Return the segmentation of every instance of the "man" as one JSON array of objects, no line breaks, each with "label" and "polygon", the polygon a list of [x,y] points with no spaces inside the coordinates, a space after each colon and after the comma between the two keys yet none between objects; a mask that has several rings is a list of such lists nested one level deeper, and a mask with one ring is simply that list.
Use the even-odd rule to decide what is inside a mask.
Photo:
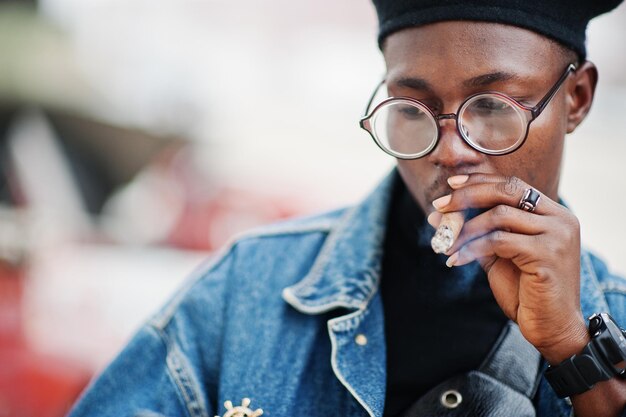
[{"label": "man", "polygon": [[[239,239],[144,327],[84,396],[72,415],[259,416],[262,412],[274,416],[571,416],[626,416],[626,383],[617,376],[622,370],[614,366],[626,359],[626,343],[611,319],[626,324],[626,280],[610,275],[600,260],[581,249],[578,219],[559,201],[558,186],[564,138],[582,122],[591,107],[597,76],[595,65],[585,60],[584,31],[589,19],[616,6],[619,2],[587,2],[424,1],[376,2],[381,25],[380,42],[388,72],[379,90],[388,92],[386,100],[372,100],[361,123],[384,151],[398,158],[397,169],[360,206],[272,226]],[[429,241],[435,229],[451,212],[462,213],[462,230],[444,256],[433,253]]]}]

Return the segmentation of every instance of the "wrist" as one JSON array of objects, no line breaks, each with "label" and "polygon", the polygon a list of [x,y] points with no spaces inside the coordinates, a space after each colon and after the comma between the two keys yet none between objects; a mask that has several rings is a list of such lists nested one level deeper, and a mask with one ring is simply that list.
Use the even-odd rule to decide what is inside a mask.
[{"label": "wrist", "polygon": [[586,323],[584,321],[581,316],[580,320],[576,320],[576,322],[569,326],[567,331],[563,333],[564,336],[558,341],[546,347],[538,349],[543,358],[551,365],[554,366],[571,357],[581,352],[591,340]]},{"label": "wrist", "polygon": [[[575,396],[582,394],[590,390],[598,383],[623,375],[625,371],[624,364],[626,360],[626,332],[613,319],[608,313],[596,313],[589,318],[589,341],[582,350],[563,360],[563,355],[568,355],[584,339],[577,336],[567,338],[568,342],[555,345],[553,349],[543,353],[550,364],[544,375],[559,398]],[[579,333],[575,329],[574,334]]]}]

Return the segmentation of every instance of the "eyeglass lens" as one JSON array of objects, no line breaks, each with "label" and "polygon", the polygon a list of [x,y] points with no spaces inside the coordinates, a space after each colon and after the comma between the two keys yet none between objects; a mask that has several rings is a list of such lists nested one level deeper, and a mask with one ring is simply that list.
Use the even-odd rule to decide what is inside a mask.
[{"label": "eyeglass lens", "polygon": [[[458,115],[458,127],[464,138],[473,146],[485,151],[502,152],[515,147],[525,138],[528,119],[523,110],[506,98],[493,94],[482,94],[471,98],[460,108]],[[377,109],[372,118],[372,130],[380,144],[393,152],[401,155],[412,156],[428,151],[436,143],[438,136],[438,123],[428,109],[420,103],[403,99],[395,99],[384,104]]]}]

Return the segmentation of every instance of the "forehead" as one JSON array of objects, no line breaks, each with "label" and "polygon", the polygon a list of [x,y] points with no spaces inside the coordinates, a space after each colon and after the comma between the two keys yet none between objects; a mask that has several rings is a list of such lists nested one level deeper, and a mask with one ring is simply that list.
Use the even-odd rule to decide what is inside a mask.
[{"label": "forehead", "polygon": [[469,77],[496,71],[504,71],[526,77],[536,77],[543,73],[549,77],[555,68],[561,66],[558,46],[546,37],[531,31],[513,26],[494,23],[466,21],[451,21],[436,23],[414,28],[405,29],[392,34],[385,40],[383,51],[388,71],[388,79],[398,76],[418,75],[425,78],[450,79],[461,74]]}]

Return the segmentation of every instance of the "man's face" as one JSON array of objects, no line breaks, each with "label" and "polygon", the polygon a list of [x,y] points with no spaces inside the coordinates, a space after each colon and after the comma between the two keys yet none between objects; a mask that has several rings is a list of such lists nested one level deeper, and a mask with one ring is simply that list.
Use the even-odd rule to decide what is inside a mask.
[{"label": "man's face", "polygon": [[[515,27],[490,23],[468,22],[442,22],[421,27],[408,29],[390,35],[386,40],[384,54],[387,66],[387,83],[390,96],[409,96],[424,102],[437,113],[456,113],[462,101],[472,94],[488,91],[500,91],[526,105],[535,106],[562,74],[567,64],[558,46],[538,34]],[[495,173],[518,177],[553,199],[557,199],[557,194],[564,137],[567,130],[567,81],[543,112],[531,125],[526,142],[516,152],[501,156],[491,156],[480,153],[465,143],[458,133],[454,120],[441,120],[441,137],[435,149],[428,155],[416,160],[398,160],[398,169],[408,188],[418,203],[427,214],[432,211],[431,201],[450,192],[446,181],[449,176],[474,172]],[[418,82],[398,84],[399,79],[413,78]]]}]

